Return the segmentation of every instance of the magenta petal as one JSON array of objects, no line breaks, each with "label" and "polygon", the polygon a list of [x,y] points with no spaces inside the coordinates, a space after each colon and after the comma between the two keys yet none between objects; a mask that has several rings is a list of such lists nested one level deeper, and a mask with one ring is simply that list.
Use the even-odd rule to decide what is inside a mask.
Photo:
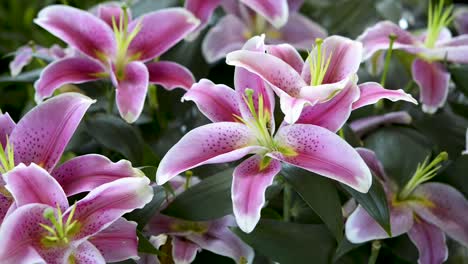
[{"label": "magenta petal", "polygon": [[[87,241],[83,241],[68,257],[68,258],[72,258],[76,261],[73,263],[80,264],[87,264],[91,263],[96,264],[106,264],[106,261],[102,255],[96,247],[91,243]],[[120,248],[116,249],[113,250],[117,251],[121,249]]]},{"label": "magenta petal", "polygon": [[[150,202],[153,196],[153,190],[149,184],[149,180],[145,177],[127,177],[100,186],[91,191],[87,196],[77,202],[74,217],[80,224],[80,232],[75,236],[75,240],[86,238],[97,234],[108,227],[126,213],[141,208],[149,202]],[[71,207],[65,214],[64,217],[70,214]]]},{"label": "magenta petal", "polygon": [[175,263],[178,264],[187,264],[192,263],[196,256],[196,255],[201,249],[198,245],[194,243],[183,238],[180,238],[176,236],[172,236],[172,255]]},{"label": "magenta petal", "polygon": [[286,93],[280,90],[279,92],[280,94],[280,107],[285,116],[284,117],[284,121],[289,124],[293,124],[299,119],[302,112],[305,106],[311,106],[313,105],[317,102],[315,101],[312,103],[306,99],[298,98],[293,97]]},{"label": "magenta petal", "polygon": [[301,56],[294,47],[289,44],[279,44],[277,45],[270,45],[266,46],[267,52],[268,53],[279,58],[287,63],[292,67],[299,73],[301,73],[304,63],[304,62]]},{"label": "magenta petal", "polygon": [[128,50],[128,56],[136,56],[138,60],[145,61],[150,60],[161,55],[185,37],[199,25],[199,20],[190,12],[183,8],[167,8],[145,14],[129,24],[129,31],[131,31],[139,24],[141,25],[141,29],[131,43]]},{"label": "magenta petal", "polygon": [[425,48],[420,51],[419,56],[431,61],[446,61],[458,63],[468,63],[468,35],[462,35],[452,38],[450,37],[449,39],[437,42],[435,48]]},{"label": "magenta petal", "polygon": [[231,194],[233,205],[233,209],[236,220],[240,229],[249,234],[255,227],[260,219],[261,214],[261,210],[265,203],[265,191],[273,182],[274,177],[281,171],[281,163],[276,160],[271,160],[268,166],[264,168],[261,168],[261,164],[263,157],[259,155],[254,155],[237,166],[233,173],[233,180]]},{"label": "magenta petal", "polygon": [[6,187],[13,196],[16,206],[20,207],[27,204],[36,203],[49,205],[53,207],[59,206],[64,212],[68,207],[68,200],[61,186],[47,171],[33,163],[27,167],[23,164],[17,165],[14,169],[3,175],[3,177],[6,183]]},{"label": "magenta petal", "polygon": [[468,8],[464,7],[459,7],[454,13],[454,25],[456,29],[460,35],[464,34],[468,34]]},{"label": "magenta petal", "polygon": [[355,120],[349,124],[355,134],[360,137],[374,130],[380,126],[385,125],[396,124],[407,125],[412,122],[412,117],[405,111],[399,111],[397,112],[393,112],[382,115],[376,116],[371,116]]},{"label": "magenta petal", "polygon": [[361,107],[377,103],[381,99],[387,99],[393,102],[401,100],[417,104],[417,101],[409,94],[405,93],[402,89],[396,90],[391,90],[383,88],[380,84],[373,82],[367,82],[358,85],[360,90],[360,97],[353,105],[353,110]]},{"label": "magenta petal", "polygon": [[387,176],[381,163],[374,151],[364,148],[356,148],[356,150],[363,159],[369,168],[381,181],[384,185],[384,188],[387,188],[386,184],[388,180]]},{"label": "magenta petal", "polygon": [[75,57],[71,58],[66,58],[54,62],[50,64],[42,71],[39,79],[34,84],[36,91],[35,100],[39,103],[45,98],[52,96],[55,90],[59,88],[63,85],[73,83],[77,84],[100,79],[99,74],[101,73],[105,73],[105,68],[97,61],[83,57]]},{"label": "magenta petal", "polygon": [[13,201],[11,197],[7,197],[1,194],[0,195],[0,226],[1,226],[4,219],[7,214],[8,213]]},{"label": "magenta petal", "polygon": [[[350,215],[345,225],[345,233],[348,240],[353,243],[361,243],[373,240],[388,238],[389,236],[379,224],[359,205],[355,211]],[[401,206],[390,208],[390,219],[392,236],[395,237],[408,232],[413,225],[413,212],[409,207],[402,205]]]},{"label": "magenta petal", "polygon": [[445,234],[439,228],[420,219],[417,219],[414,224],[412,228],[408,231],[408,236],[418,249],[419,255],[418,263],[423,264],[437,264],[445,262],[448,257],[448,250],[446,244]]},{"label": "magenta petal", "polygon": [[230,52],[226,58],[226,63],[234,66],[241,67],[251,72],[256,74],[272,85],[292,96],[297,96],[301,88],[307,85],[296,70],[287,63],[275,56],[254,51],[244,50]]},{"label": "magenta petal", "polygon": [[440,183],[426,183],[419,186],[413,193],[414,196],[424,199],[428,203],[411,203],[418,215],[426,221],[438,227],[453,239],[459,241],[463,246],[468,246],[468,219],[466,216],[466,212],[468,212],[468,202],[462,194],[454,188],[448,185]]},{"label": "magenta petal", "polygon": [[202,52],[206,61],[209,63],[213,63],[225,57],[230,52],[240,49],[246,40],[246,34],[248,30],[245,24],[236,16],[228,14],[220,19],[216,25],[208,31],[202,43]]},{"label": "magenta petal", "polygon": [[195,129],[186,134],[180,141],[169,150],[159,164],[156,176],[157,183],[161,185],[180,173],[195,167],[205,164],[211,164],[228,162],[240,159],[246,155],[262,148],[263,147],[256,146],[257,142],[255,136],[246,125],[240,123],[228,122],[220,122],[202,126]]},{"label": "magenta petal", "polygon": [[239,105],[238,98],[235,91],[229,87],[221,84],[217,85],[207,79],[203,79],[192,86],[192,88],[187,91],[182,100],[187,100],[195,102],[200,111],[209,119],[213,122],[233,122],[238,121],[234,115],[241,116],[239,109]]},{"label": "magenta petal", "polygon": [[141,176],[139,170],[134,169],[129,161],[124,160],[114,163],[105,156],[94,154],[89,154],[74,158],[64,163],[57,168],[53,170],[52,175],[58,182],[68,196],[83,192],[88,192],[101,185],[121,178]]},{"label": "magenta petal", "polygon": [[290,44],[298,49],[305,50],[310,50],[315,42],[316,38],[325,38],[327,35],[327,31],[322,27],[305,16],[298,13],[291,13],[289,16],[288,22],[282,27],[279,30],[280,37],[278,40],[272,39],[273,42],[281,42]]},{"label": "magenta petal", "polygon": [[433,63],[419,59],[415,59],[412,65],[412,71],[413,77],[420,89],[420,100],[423,104],[423,111],[429,113],[434,113],[439,108],[443,106],[447,98],[450,78],[450,74],[443,67],[441,64],[433,62]]},{"label": "magenta petal", "polygon": [[27,46],[22,46],[17,50],[14,58],[10,63],[9,65],[11,76],[15,77],[16,76],[22,71],[23,67],[24,67],[30,63],[33,57],[33,51],[31,47]]},{"label": "magenta petal", "polygon": [[392,22],[388,21],[383,21],[385,22],[380,22],[369,28],[365,30],[363,34],[358,37],[357,40],[363,43],[364,49],[364,54],[363,59],[366,60],[370,58],[374,53],[380,50],[388,50],[390,41],[388,36],[394,34],[397,38],[393,45],[393,49],[404,49],[409,52],[417,52],[420,50],[414,46],[419,42],[410,34],[410,33],[402,29],[397,25]]},{"label": "magenta petal", "polygon": [[108,227],[89,239],[89,240],[99,251],[107,262],[113,262],[122,261],[131,258],[138,258],[138,239],[136,233],[137,223],[129,221],[123,218],[120,218]]},{"label": "magenta petal", "polygon": [[244,4],[251,8],[256,12],[260,14],[269,22],[274,26],[278,28],[282,27],[288,20],[288,5],[287,0],[239,0]]},{"label": "magenta petal", "polygon": [[179,87],[188,90],[195,83],[195,79],[193,75],[190,70],[183,66],[179,64],[174,62],[164,61],[157,61],[159,62],[150,63],[146,64],[149,74],[149,82],[163,86],[166,90],[172,90]]},{"label": "magenta petal", "polygon": [[281,147],[289,149],[289,152],[295,152],[295,154],[288,153],[288,156],[279,152],[274,152],[267,155],[288,163],[336,180],[345,184],[361,192],[367,192],[371,186],[372,180],[371,172],[363,160],[355,150],[344,140],[337,135],[324,128],[315,125],[297,124],[280,127],[275,138]]},{"label": "magenta petal", "polygon": [[147,92],[149,80],[149,74],[145,64],[135,61],[126,65],[125,69],[124,78],[120,80],[116,77],[114,71],[112,74],[112,79],[114,84],[117,88],[116,93],[116,100],[118,109],[121,116],[124,119],[129,123],[135,122],[139,117],[143,109]]},{"label": "magenta petal", "polygon": [[6,144],[6,140],[8,136],[9,137],[16,125],[14,121],[13,121],[8,113],[2,114],[0,111],[0,147],[1,147],[5,148]]},{"label": "magenta petal", "polygon": [[87,110],[94,101],[83,95],[75,93],[64,93],[48,100],[34,108],[23,117],[17,125],[11,134],[10,139],[14,147],[15,164],[22,163],[28,165],[31,163],[35,163],[50,172],[59,160],[66,146]]},{"label": "magenta petal", "polygon": [[320,126],[326,128],[331,131],[334,132],[338,131],[349,118],[352,108],[353,103],[358,100],[360,92],[356,84],[349,82],[346,88],[345,88],[330,100],[324,103],[317,104],[313,106],[305,107],[296,123],[305,124],[310,124]]},{"label": "magenta petal", "polygon": [[220,4],[222,0],[187,0],[184,7],[195,15],[201,22],[196,31],[192,32],[187,38],[189,41],[193,40],[197,37],[199,33],[206,25],[209,21],[214,11]]},{"label": "magenta petal", "polygon": [[[114,2],[108,2],[110,3],[106,3],[98,5],[96,10],[97,16],[105,22],[112,28],[113,26],[113,18],[115,21],[115,25],[120,25],[120,21],[124,14],[123,12],[122,5],[118,3]],[[127,15],[129,20],[131,21],[132,17],[130,8],[126,8]]]},{"label": "magenta petal", "polygon": [[76,8],[62,5],[51,5],[41,10],[34,22],[64,41],[71,46],[78,49],[85,54],[99,60],[104,56],[111,56],[115,53],[116,47],[115,39],[112,29],[102,20],[96,17],[90,13]]}]

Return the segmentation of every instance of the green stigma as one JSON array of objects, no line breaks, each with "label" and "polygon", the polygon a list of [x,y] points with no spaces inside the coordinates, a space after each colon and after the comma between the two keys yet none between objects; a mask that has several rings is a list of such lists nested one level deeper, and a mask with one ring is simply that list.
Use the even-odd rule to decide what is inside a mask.
[{"label": "green stigma", "polygon": [[316,44],[312,51],[310,52],[308,60],[309,60],[311,80],[310,85],[315,86],[322,84],[324,78],[327,72],[327,70],[331,61],[332,55],[331,53],[327,58],[326,55],[326,51],[322,49],[323,39],[317,37]]},{"label": "green stigma", "polygon": [[43,215],[45,219],[49,220],[53,224],[50,226],[40,223],[39,224],[42,228],[46,230],[48,234],[44,236],[41,240],[41,242],[44,246],[51,247],[64,244],[68,244],[70,241],[70,237],[75,234],[79,231],[80,225],[78,221],[73,219],[74,214],[76,209],[76,203],[72,208],[72,209],[68,217],[64,223],[63,215],[59,205],[57,205],[57,216],[54,209],[49,208],[45,210]]},{"label": "green stigma", "polygon": [[201,222],[183,221],[179,221],[181,222],[174,223],[171,225],[171,229],[177,232],[187,232],[187,231],[200,234],[206,233],[208,230],[208,224]]},{"label": "green stigma", "polygon": [[9,171],[13,169],[15,167],[14,156],[13,145],[9,140],[8,136],[7,135],[6,141],[7,141],[5,149],[1,147],[0,148],[0,174],[4,174]]},{"label": "green stigma", "polygon": [[408,198],[417,186],[431,179],[436,176],[437,172],[441,167],[440,163],[447,160],[448,156],[447,152],[441,152],[432,162],[428,164],[429,160],[429,157],[426,157],[422,164],[418,164],[418,166],[413,176],[407,183],[399,194],[398,197],[399,200],[404,200]]},{"label": "green stigma", "polygon": [[431,1],[429,1],[428,14],[428,25],[427,34],[425,42],[425,46],[429,48],[433,48],[437,40],[442,29],[450,24],[454,18],[453,13],[452,15],[453,9],[453,5],[451,5],[446,9],[444,11],[444,0],[440,0],[438,5],[433,6]]},{"label": "green stigma", "polygon": [[126,5],[122,5],[122,14],[119,21],[118,26],[114,16],[112,19],[112,23],[114,34],[117,44],[117,53],[115,58],[116,72],[117,77],[119,80],[124,78],[125,72],[124,72],[126,64],[131,61],[138,59],[139,55],[137,54],[131,57],[128,57],[127,52],[129,47],[131,43],[140,31],[142,26],[140,21],[130,33],[128,30],[129,18]]}]

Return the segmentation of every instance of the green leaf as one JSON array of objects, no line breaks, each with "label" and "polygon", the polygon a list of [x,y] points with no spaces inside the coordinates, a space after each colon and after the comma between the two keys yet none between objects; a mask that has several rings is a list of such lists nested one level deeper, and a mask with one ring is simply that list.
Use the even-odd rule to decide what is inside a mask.
[{"label": "green leaf", "polygon": [[166,192],[162,186],[154,186],[153,188],[154,194],[153,199],[147,204],[146,204],[144,208],[135,210],[130,213],[125,215],[126,219],[134,221],[138,223],[138,229],[142,229],[157,212],[166,198]]},{"label": "green leaf", "polygon": [[464,95],[468,97],[468,65],[452,65],[448,67],[449,71],[451,74],[451,78],[456,85],[457,89],[458,89],[465,94]]},{"label": "green leaf", "polygon": [[244,233],[238,229],[235,230],[239,237],[261,253],[269,257],[273,260],[282,264],[291,264],[330,263],[336,243],[334,239],[324,225],[319,225],[299,224],[266,219],[261,219],[255,229],[249,234]]},{"label": "green leaf", "polygon": [[468,155],[462,155],[453,162],[443,171],[442,171],[440,175],[436,176],[435,181],[441,181],[447,183],[451,185],[463,193],[468,198],[468,179],[467,175],[468,167]]},{"label": "green leaf", "polygon": [[144,157],[143,152],[141,149],[145,144],[145,143],[139,132],[136,128],[129,124],[119,117],[103,114],[99,114],[89,119],[85,122],[87,131],[98,143],[107,148],[121,154],[132,162],[134,166],[146,165],[148,164],[142,164]]},{"label": "green leaf", "polygon": [[369,215],[375,219],[389,235],[391,234],[390,223],[390,215],[385,192],[384,191],[382,186],[378,180],[374,176],[372,183],[372,185],[368,193],[362,193],[355,190],[341,183],[341,185],[347,192],[351,194],[354,199],[369,213]]},{"label": "green leaf", "polygon": [[347,123],[342,128],[341,132],[342,131],[344,138],[351,146],[356,147],[362,147],[363,143],[360,139],[354,132]]},{"label": "green leaf", "polygon": [[164,214],[183,219],[194,221],[204,221],[219,218],[232,213],[231,188],[233,169],[227,169],[205,179],[181,194],[163,211]]},{"label": "green leaf", "polygon": [[141,0],[139,1],[132,1],[136,3],[135,4],[131,6],[132,16],[137,17],[146,13],[157,10],[169,7],[175,6],[177,5],[179,1],[177,0],[160,0],[156,1],[152,0]]},{"label": "green leaf", "polygon": [[25,82],[30,83],[28,82],[33,82],[38,79],[42,69],[37,69],[25,72],[24,72],[14,77],[13,77],[9,75],[0,76],[0,83],[3,82],[9,82],[20,83]]},{"label": "green leaf", "polygon": [[155,248],[151,243],[141,232],[142,231],[137,230],[138,242],[138,252],[155,255],[161,256],[165,254],[164,253]]},{"label": "green leaf", "polygon": [[364,245],[364,243],[356,244],[351,243],[350,241],[345,238],[341,240],[341,241],[338,245],[334,254],[333,258],[333,262],[335,262],[339,260],[342,257],[351,251],[363,245]]},{"label": "green leaf", "polygon": [[337,190],[332,181],[324,177],[290,165],[285,164],[281,173],[287,180],[292,187],[322,220],[333,234],[338,242],[343,238],[343,218],[341,210],[341,205]]}]

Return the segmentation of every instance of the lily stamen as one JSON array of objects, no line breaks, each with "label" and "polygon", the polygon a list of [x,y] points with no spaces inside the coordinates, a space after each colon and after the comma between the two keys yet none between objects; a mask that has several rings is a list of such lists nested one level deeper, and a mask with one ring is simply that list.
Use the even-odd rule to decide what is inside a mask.
[{"label": "lily stamen", "polygon": [[438,5],[436,4],[433,8],[431,1],[429,1],[428,14],[428,25],[427,34],[425,42],[425,46],[429,48],[433,48],[437,40],[442,29],[447,26],[453,21],[454,17],[452,13],[453,11],[453,5],[451,5],[447,8],[445,10],[443,9],[444,5],[444,0],[440,0]]},{"label": "lily stamen", "polygon": [[311,79],[310,84],[312,86],[316,86],[322,84],[324,78],[326,74],[331,61],[332,55],[331,53],[326,59],[326,50],[322,50],[323,39],[317,37],[316,44],[314,49],[316,49],[316,54],[313,54],[314,50],[309,54],[309,59]]}]

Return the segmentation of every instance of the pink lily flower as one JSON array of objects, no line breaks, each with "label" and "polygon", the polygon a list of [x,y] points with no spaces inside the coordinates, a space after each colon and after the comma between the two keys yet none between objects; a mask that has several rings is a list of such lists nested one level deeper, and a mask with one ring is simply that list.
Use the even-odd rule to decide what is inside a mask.
[{"label": "pink lily flower", "polygon": [[[235,77],[235,91],[224,85],[216,85],[205,79],[193,85],[183,98],[195,102],[202,113],[215,123],[202,126],[191,131],[172,147],[161,161],[157,170],[156,179],[158,184],[163,184],[182,172],[201,165],[235,161],[251,153],[255,155],[242,162],[234,171],[232,189],[233,211],[239,227],[246,232],[251,232],[259,220],[261,209],[265,202],[264,191],[272,184],[274,177],[281,169],[281,162],[285,162],[342,182],[361,192],[367,192],[371,184],[372,177],[368,168],[358,154],[348,143],[332,132],[319,126],[306,124],[282,125],[275,134],[273,113],[274,109],[274,95],[261,78],[241,68],[236,68]],[[262,38],[256,37],[245,43],[244,50],[265,50]]]},{"label": "pink lily flower", "polygon": [[447,98],[450,75],[441,62],[446,61],[456,63],[468,63],[468,35],[464,35],[453,37],[450,32],[446,27],[452,22],[452,6],[443,11],[443,0],[433,8],[429,7],[428,26],[427,30],[421,35],[414,35],[389,21],[380,22],[365,31],[357,40],[362,42],[364,46],[364,61],[375,57],[372,56],[381,56],[383,51],[388,50],[390,41],[389,36],[392,35],[396,37],[393,45],[393,49],[403,50],[408,53],[416,55],[412,65],[412,72],[413,78],[420,88],[420,100],[423,104],[422,108],[424,112],[433,113],[439,108],[443,106]]},{"label": "pink lily flower", "polygon": [[62,48],[59,45],[55,44],[50,47],[51,48],[46,48],[41,46],[35,45],[33,47],[30,45],[26,45],[21,47],[17,50],[14,58],[9,65],[11,76],[15,77],[21,73],[22,69],[26,66],[31,63],[34,53],[41,56],[49,58],[53,60],[57,60],[69,56],[70,52]]},{"label": "pink lily flower", "polygon": [[[225,57],[229,52],[241,49],[245,42],[253,36],[266,33],[266,42],[271,44],[288,43],[298,49],[305,50],[309,49],[316,38],[324,38],[327,34],[326,30],[319,25],[299,13],[298,10],[303,1],[299,0],[259,1],[248,1],[224,0],[222,6],[227,15],[220,19],[216,26],[210,29],[203,41],[202,46],[202,51],[207,62],[212,63]],[[206,23],[214,9],[221,3],[221,1],[212,1],[190,0],[186,2],[186,7],[202,20]]]},{"label": "pink lily flower", "polygon": [[44,98],[52,96],[54,91],[62,85],[69,83],[81,83],[105,78],[110,79],[116,88],[116,103],[121,116],[128,122],[134,122],[141,114],[146,96],[148,84],[153,83],[161,85],[170,90],[179,87],[188,89],[194,81],[194,77],[188,69],[176,63],[166,61],[148,62],[162,54],[182,39],[198,25],[200,21],[184,8],[172,8],[154,11],[132,21],[130,10],[121,8],[115,4],[108,4],[97,7],[97,17],[91,13],[68,6],[54,5],[46,7],[39,13],[35,23],[61,39],[72,47],[81,52],[82,56],[63,59],[50,64],[42,73],[39,79],[35,84],[36,92],[36,101],[40,102]]},{"label": "pink lily flower", "polygon": [[[114,163],[102,155],[90,154],[73,158],[57,167],[56,166],[73,134],[88,108],[94,101],[87,97],[76,93],[65,93],[48,100],[32,109],[16,125],[7,113],[0,115],[0,175],[4,175],[13,170],[20,164],[36,164],[52,175],[59,184],[67,196],[89,191],[101,185],[121,178],[142,176],[142,172],[133,168],[130,162],[124,160]],[[6,215],[14,211],[19,205],[5,186],[5,182],[0,179],[0,225]]]},{"label": "pink lily flower", "polygon": [[116,180],[99,186],[73,205],[69,205],[65,192],[57,181],[45,170],[33,163],[28,166],[21,164],[2,176],[6,183],[6,188],[14,198],[18,207],[15,211],[6,217],[0,229],[0,262],[5,264],[22,263],[55,263],[59,264],[72,263],[101,263],[121,261],[130,258],[138,258],[136,229],[137,223],[125,220],[122,216],[126,213],[142,207],[152,200],[153,192],[146,177],[129,177]]},{"label": "pink lily flower", "polygon": [[399,111],[397,112],[392,112],[381,115],[375,116],[371,116],[355,120],[349,124],[351,128],[356,135],[360,137],[374,130],[380,126],[393,124],[408,125],[412,123],[412,117],[405,111]]},{"label": "pink lily flower", "polygon": [[[383,98],[389,99],[393,101],[402,100],[416,103],[412,97],[401,90],[386,90],[377,83],[369,82],[357,86],[357,71],[361,62],[362,44],[353,40],[338,36],[332,36],[323,40],[319,39],[316,45],[305,62],[297,51],[291,46],[287,44],[266,47],[266,53],[262,51],[242,50],[232,52],[227,55],[226,63],[237,67],[241,67],[261,77],[273,90],[280,98],[281,109],[285,116],[285,121],[290,124],[297,122],[302,123],[312,123],[320,126],[320,122],[327,122],[328,117],[334,119],[336,123],[326,128],[336,132],[348,118],[351,110],[374,103]],[[338,112],[332,110],[347,104],[347,108],[343,108]],[[330,115],[326,118],[322,115]]]},{"label": "pink lily flower", "polygon": [[[466,215],[468,208],[468,202],[460,192],[448,185],[434,182],[424,183],[435,176],[439,167],[439,163],[447,158],[447,153],[441,153],[435,160],[428,164],[427,159],[419,166],[414,175],[404,188],[400,189],[387,177],[380,162],[372,151],[365,149],[358,149],[359,152],[374,173],[382,183],[386,192],[390,210],[390,217],[392,236],[395,237],[406,233],[419,250],[419,264],[442,263],[447,259],[448,253],[445,241],[445,234],[463,245],[468,247],[468,219]],[[360,205],[356,210],[349,217],[345,225],[346,237],[353,243],[360,243],[372,240],[390,238],[384,230]]]},{"label": "pink lily flower", "polygon": [[468,7],[466,6],[462,6],[458,8],[457,8],[455,12],[454,13],[454,25],[456,29],[459,34],[468,34]]}]

